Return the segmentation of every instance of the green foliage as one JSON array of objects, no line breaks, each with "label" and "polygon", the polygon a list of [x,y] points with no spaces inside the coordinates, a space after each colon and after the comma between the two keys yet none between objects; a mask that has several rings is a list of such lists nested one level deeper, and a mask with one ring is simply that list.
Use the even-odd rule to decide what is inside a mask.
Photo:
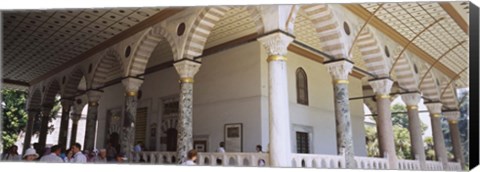
[{"label": "green foliage", "polygon": [[2,97],[2,107],[3,111],[2,118],[2,142],[4,148],[12,146],[16,141],[21,130],[25,128],[27,121],[27,112],[25,111],[25,107],[26,103],[27,93],[23,91],[13,90],[5,90],[5,89],[1,91]]},{"label": "green foliage", "polygon": [[366,134],[367,153],[369,157],[378,157],[380,156],[378,139],[377,138],[377,132],[375,126],[365,126]]},{"label": "green foliage", "polygon": [[424,142],[425,146],[426,145],[425,149],[426,157],[427,160],[436,160],[434,148],[434,144],[433,137],[428,136],[430,137],[425,137]]},{"label": "green foliage", "polygon": [[408,129],[401,127],[403,126],[398,125],[394,125],[393,127],[394,135],[394,140],[396,152],[399,159],[413,159],[413,157],[411,153],[411,144],[410,137]]}]

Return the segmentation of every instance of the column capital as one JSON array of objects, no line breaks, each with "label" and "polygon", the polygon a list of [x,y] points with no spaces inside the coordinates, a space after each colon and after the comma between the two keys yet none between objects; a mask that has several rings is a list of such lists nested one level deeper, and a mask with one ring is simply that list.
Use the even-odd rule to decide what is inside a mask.
[{"label": "column capital", "polygon": [[128,96],[136,96],[139,89],[143,82],[143,80],[138,78],[130,77],[128,77],[124,79],[123,78],[122,83],[124,86]]},{"label": "column capital", "polygon": [[376,98],[390,98],[389,94],[390,94],[392,86],[393,86],[393,81],[389,78],[382,78],[378,79],[370,80],[368,81],[372,88],[374,93],[377,95],[382,96]]},{"label": "column capital", "polygon": [[264,47],[267,51],[268,56],[285,56],[288,52],[287,48],[288,46],[294,39],[293,37],[282,32],[275,32],[261,37],[257,39]]},{"label": "column capital", "polygon": [[401,97],[405,104],[410,107],[414,108],[414,107],[418,106],[418,104],[420,101],[421,97],[420,93],[408,93],[406,94],[402,94]]},{"label": "column capital", "polygon": [[346,59],[341,59],[343,60],[338,60],[326,62],[324,63],[327,67],[327,69],[332,77],[335,83],[348,83],[348,77],[351,72],[353,68],[353,62],[350,61]]},{"label": "column capital", "polygon": [[458,111],[446,111],[448,112],[443,112],[443,113],[447,120],[451,123],[457,123],[460,117],[460,112]]},{"label": "column capital", "polygon": [[89,105],[94,105],[92,106],[98,105],[98,102],[101,97],[103,93],[103,91],[97,90],[88,90],[87,92],[88,102],[89,100]]},{"label": "column capital", "polygon": [[441,107],[442,109],[442,103],[438,102],[432,102],[430,103],[425,103],[426,106],[429,112],[435,117],[440,117],[442,112]]},{"label": "column capital", "polygon": [[187,59],[181,59],[183,60],[176,61],[174,64],[174,66],[176,70],[180,77],[180,82],[185,83],[192,83],[195,75],[198,72],[201,65],[201,62],[196,61]]},{"label": "column capital", "polygon": [[72,121],[75,123],[79,121],[81,117],[81,114],[79,113],[72,113],[71,116]]}]

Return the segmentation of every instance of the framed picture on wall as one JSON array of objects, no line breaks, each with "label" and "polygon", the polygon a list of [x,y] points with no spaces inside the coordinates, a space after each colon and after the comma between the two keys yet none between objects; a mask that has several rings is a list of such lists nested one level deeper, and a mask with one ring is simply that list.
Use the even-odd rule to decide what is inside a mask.
[{"label": "framed picture on wall", "polygon": [[242,152],[243,150],[243,127],[242,123],[234,123],[230,124],[225,124],[224,128],[224,132],[225,150],[227,152]]},{"label": "framed picture on wall", "polygon": [[204,140],[196,140],[198,141],[194,141],[194,149],[195,149],[199,152],[207,152],[207,142]]}]

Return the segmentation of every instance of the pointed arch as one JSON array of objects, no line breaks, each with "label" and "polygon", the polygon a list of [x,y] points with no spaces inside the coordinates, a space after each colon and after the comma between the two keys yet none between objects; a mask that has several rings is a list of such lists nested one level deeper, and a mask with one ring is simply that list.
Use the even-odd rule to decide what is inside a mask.
[{"label": "pointed arch", "polygon": [[[85,75],[81,68],[82,67],[77,67],[69,74],[64,85],[64,90],[63,97],[69,98],[73,98],[77,92],[78,85],[79,85],[82,78],[83,77],[85,77]],[[89,85],[88,82],[87,85]],[[87,79],[86,81],[88,81]]]},{"label": "pointed arch", "polygon": [[444,106],[445,107],[452,110],[457,110],[459,109],[458,104],[458,100],[456,94],[455,89],[451,84],[450,86],[445,82],[443,83],[442,84],[442,90],[446,89],[445,93],[442,95],[441,100],[441,101]]},{"label": "pointed arch", "polygon": [[297,103],[305,105],[309,105],[308,90],[308,81],[306,73],[303,68],[299,67],[296,71],[296,83],[297,99]]},{"label": "pointed arch", "polygon": [[44,92],[43,99],[41,104],[44,105],[49,106],[53,106],[55,102],[55,96],[59,93],[60,93],[61,88],[59,83],[56,78],[52,80],[48,83],[48,84]]},{"label": "pointed arch", "polygon": [[42,97],[42,93],[39,88],[35,89],[34,90],[31,95],[30,93],[27,109],[29,110],[31,109],[34,110],[40,110],[41,106]]},{"label": "pointed arch", "polygon": [[[397,61],[397,65],[394,66],[395,73],[396,75],[396,79],[400,87],[409,91],[418,91],[418,70],[415,64],[409,60],[408,56],[406,54],[402,54]],[[400,53],[401,49],[399,49],[401,48],[397,49],[397,54]]]},{"label": "pointed arch", "polygon": [[304,11],[312,23],[320,40],[322,43],[322,49],[332,56],[337,59],[341,58],[345,58],[350,59],[350,56],[348,56],[348,50],[347,39],[345,34],[343,34],[342,28],[339,23],[333,12],[328,5],[324,4],[319,4],[315,5],[303,5],[299,8]]},{"label": "pointed arch", "polygon": [[[420,86],[421,91],[423,94],[423,96],[431,101],[440,101],[440,97],[439,86],[433,74],[433,73],[429,72],[431,73],[427,73],[424,81]],[[424,74],[427,71],[423,71]]]},{"label": "pointed arch", "polygon": [[131,58],[126,76],[136,76],[144,73],[152,53],[159,43],[164,40],[169,44],[173,55],[174,61],[179,59],[177,51],[177,46],[173,36],[168,32],[162,26],[156,25],[149,29],[142,37],[138,42],[138,43],[134,50],[133,58]]},{"label": "pointed arch", "polygon": [[388,62],[383,52],[379,40],[375,36],[371,28],[370,27],[366,27],[359,36],[357,41],[357,45],[362,55],[362,58],[368,70],[379,77],[389,77],[389,67]]},{"label": "pointed arch", "polygon": [[123,74],[124,69],[122,61],[120,58],[120,55],[116,51],[112,49],[108,49],[101,58],[95,66],[96,66],[94,70],[93,76],[91,80],[91,82],[86,82],[91,84],[92,85],[88,87],[91,88],[95,89],[102,86],[107,82],[107,78],[111,72],[117,71],[120,70]]},{"label": "pointed arch", "polygon": [[[228,11],[236,7],[220,6],[214,7],[206,7],[202,9],[197,17],[194,21],[192,26],[189,32],[185,49],[184,57],[190,58],[191,59],[198,56],[202,55],[207,40],[215,25],[219,20],[223,18]],[[252,7],[249,8],[243,7],[240,8],[246,8],[250,12],[250,16],[254,21],[255,25],[256,23],[257,34],[262,34],[264,29],[263,28],[263,24],[262,19],[257,9]]]}]

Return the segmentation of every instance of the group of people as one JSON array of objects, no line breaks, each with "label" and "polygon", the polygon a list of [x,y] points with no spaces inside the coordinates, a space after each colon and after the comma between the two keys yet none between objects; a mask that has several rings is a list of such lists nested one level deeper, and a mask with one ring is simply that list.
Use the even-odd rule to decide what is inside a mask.
[{"label": "group of people", "polygon": [[108,154],[107,149],[103,149],[90,151],[86,150],[82,152],[81,149],[82,148],[80,143],[75,143],[67,150],[63,150],[59,145],[55,145],[51,147],[44,150],[43,156],[40,156],[35,148],[28,148],[22,156],[18,153],[18,147],[15,145],[11,146],[1,157],[1,161],[34,161],[56,163],[66,163],[64,162],[73,163],[102,163],[115,162],[119,163],[124,162],[125,158],[124,154],[120,153],[116,153],[116,151],[109,149],[111,154]]}]

